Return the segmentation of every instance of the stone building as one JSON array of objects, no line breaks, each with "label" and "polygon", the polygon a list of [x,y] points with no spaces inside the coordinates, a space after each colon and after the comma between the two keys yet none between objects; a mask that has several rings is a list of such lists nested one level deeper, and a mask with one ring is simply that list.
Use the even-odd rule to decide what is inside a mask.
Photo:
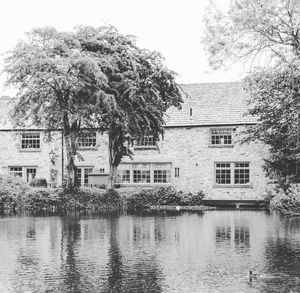
[{"label": "stone building", "polygon": [[[122,186],[161,186],[174,185],[177,189],[196,192],[202,189],[207,194],[207,198],[218,199],[261,199],[265,192],[266,184],[266,179],[262,169],[263,159],[267,151],[266,146],[256,143],[240,144],[241,132],[245,126],[257,123],[254,118],[245,115],[247,108],[247,96],[243,90],[241,83],[216,83],[214,84],[199,84],[181,85],[184,92],[184,102],[182,110],[170,109],[167,114],[164,137],[157,142],[150,136],[142,138],[133,148],[134,155],[132,160],[128,158],[124,158],[118,169],[117,182]],[[4,97],[0,101],[1,110],[0,125],[0,172],[13,174],[22,177],[26,182],[36,177],[45,178],[52,185],[60,185],[63,177],[65,164],[65,151],[63,145],[62,134],[58,131],[55,135],[52,142],[45,142],[42,130],[32,128],[22,129],[13,129],[8,119],[9,99]],[[78,178],[82,185],[96,184],[95,178],[99,178],[109,170],[108,157],[108,137],[92,131],[83,136],[80,141],[80,152],[81,160],[75,161],[78,168]]]}]

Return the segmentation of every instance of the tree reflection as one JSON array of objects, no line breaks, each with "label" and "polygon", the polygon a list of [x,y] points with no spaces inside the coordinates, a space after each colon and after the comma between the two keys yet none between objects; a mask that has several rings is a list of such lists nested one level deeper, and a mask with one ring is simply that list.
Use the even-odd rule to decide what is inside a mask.
[{"label": "tree reflection", "polygon": [[62,220],[61,252],[62,266],[63,266],[62,270],[64,273],[64,283],[66,288],[72,292],[81,292],[80,290],[81,276],[77,266],[75,249],[76,243],[80,238],[80,224],[78,218],[74,217],[75,218],[67,217]]},{"label": "tree reflection", "polygon": [[124,274],[123,269],[122,256],[119,245],[118,238],[118,218],[114,217],[113,216],[110,220],[110,236],[109,243],[110,245],[108,253],[109,255],[108,269],[109,269],[108,281],[109,287],[110,292],[121,292],[122,285]]},{"label": "tree reflection", "polygon": [[[162,275],[155,260],[152,253],[150,257],[146,254],[150,252],[146,250],[144,246],[140,247],[140,241],[146,239],[150,239],[150,235],[145,235],[148,233],[154,233],[154,232],[142,225],[133,225],[130,242],[134,246],[128,251],[128,246],[121,247],[122,241],[119,229],[119,218],[110,218],[110,236],[109,245],[110,245],[108,253],[109,257],[108,265],[107,266],[109,271],[108,276],[108,288],[103,292],[163,292],[160,283]],[[129,258],[124,257],[124,253],[132,256]]]}]

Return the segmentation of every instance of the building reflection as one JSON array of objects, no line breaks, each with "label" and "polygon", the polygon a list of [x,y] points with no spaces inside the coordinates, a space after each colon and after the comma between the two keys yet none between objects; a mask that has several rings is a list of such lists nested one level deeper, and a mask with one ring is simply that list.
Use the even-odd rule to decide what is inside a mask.
[{"label": "building reflection", "polygon": [[217,248],[225,245],[227,246],[234,247],[237,253],[242,252],[244,253],[245,251],[250,249],[250,230],[248,226],[237,224],[233,224],[230,226],[216,226],[215,229],[215,244]]}]

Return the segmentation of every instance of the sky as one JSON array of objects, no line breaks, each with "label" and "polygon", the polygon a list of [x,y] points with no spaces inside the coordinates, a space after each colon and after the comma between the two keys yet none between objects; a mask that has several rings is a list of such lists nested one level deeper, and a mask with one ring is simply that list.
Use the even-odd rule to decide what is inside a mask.
[{"label": "sky", "polygon": [[[77,25],[89,25],[97,27],[103,25],[113,25],[123,34],[136,35],[138,46],[160,52],[165,59],[166,66],[178,74],[177,83],[196,83],[240,81],[245,74],[242,66],[237,64],[226,70],[213,71],[209,66],[207,60],[208,59],[201,41],[203,37],[204,25],[203,19],[205,12],[205,7],[209,4],[209,0],[122,0],[25,0],[10,0],[1,2],[0,23],[0,67],[2,72],[5,52],[12,50],[19,40],[24,39],[24,33],[38,27],[52,26],[59,30],[69,31]],[[0,77],[0,95],[11,94],[11,90],[3,88],[5,76],[3,73]],[[214,0],[221,10],[226,9],[229,0]]]}]

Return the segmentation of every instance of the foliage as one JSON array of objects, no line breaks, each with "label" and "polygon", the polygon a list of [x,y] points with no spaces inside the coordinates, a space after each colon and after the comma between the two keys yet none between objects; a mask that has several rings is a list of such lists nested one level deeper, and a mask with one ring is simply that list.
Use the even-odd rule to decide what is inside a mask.
[{"label": "foliage", "polygon": [[270,201],[270,207],[275,210],[279,211],[285,214],[291,214],[295,213],[299,214],[300,212],[300,185],[298,184],[291,184],[288,189],[285,190],[280,188],[274,188],[268,191],[268,197]]},{"label": "foliage", "polygon": [[206,31],[204,40],[209,54],[209,61],[212,66],[216,68],[222,66],[229,61],[233,62],[239,60],[250,60],[251,62],[265,60],[270,58],[277,62],[289,63],[296,56],[298,59],[300,52],[299,40],[300,20],[300,3],[296,0],[276,0],[272,1],[264,0],[231,0],[228,11],[223,14],[214,4],[210,5],[205,18],[206,26]]},{"label": "foliage", "polygon": [[152,205],[181,205],[185,206],[202,205],[202,200],[204,197],[204,193],[201,191],[195,194],[193,193],[185,193],[181,191],[176,191],[175,187],[158,187],[160,188],[149,189],[143,190],[132,194],[126,197],[126,205],[128,209],[133,210],[147,208]]},{"label": "foliage", "polygon": [[299,142],[300,138],[300,74],[299,68],[296,63],[292,66],[279,66],[271,69],[257,70],[245,79],[245,88],[250,96],[250,107],[249,114],[258,117],[258,124],[248,127],[245,132],[246,136],[244,142],[259,140],[268,146],[268,156],[265,161],[264,167],[269,177],[275,180],[281,187],[286,188],[290,182],[297,182],[299,179],[299,174],[297,174],[296,169],[300,156],[300,146]]},{"label": "foliage", "polygon": [[29,184],[30,184],[31,187],[42,187],[47,188],[47,180],[44,178],[34,178],[36,179],[32,179]]},{"label": "foliage", "polygon": [[95,128],[103,132],[108,130],[109,142],[111,171],[115,171],[123,156],[131,155],[125,143],[147,132],[153,132],[156,136],[162,129],[164,112],[171,106],[180,107],[181,99],[180,93],[175,81],[175,74],[163,66],[162,59],[158,53],[140,49],[135,44],[134,37],[120,35],[114,27],[103,27],[98,28],[86,27],[79,27],[73,32],[59,32],[52,28],[36,29],[27,34],[27,39],[18,44],[6,60],[5,70],[8,75],[7,84],[18,88],[17,98],[12,115],[15,126],[23,126],[27,123],[31,123],[46,130],[50,138],[53,130],[62,129],[65,141],[67,162],[67,188],[73,188],[75,184],[75,155],[79,156],[78,151],[78,140],[80,136],[86,129]]}]

